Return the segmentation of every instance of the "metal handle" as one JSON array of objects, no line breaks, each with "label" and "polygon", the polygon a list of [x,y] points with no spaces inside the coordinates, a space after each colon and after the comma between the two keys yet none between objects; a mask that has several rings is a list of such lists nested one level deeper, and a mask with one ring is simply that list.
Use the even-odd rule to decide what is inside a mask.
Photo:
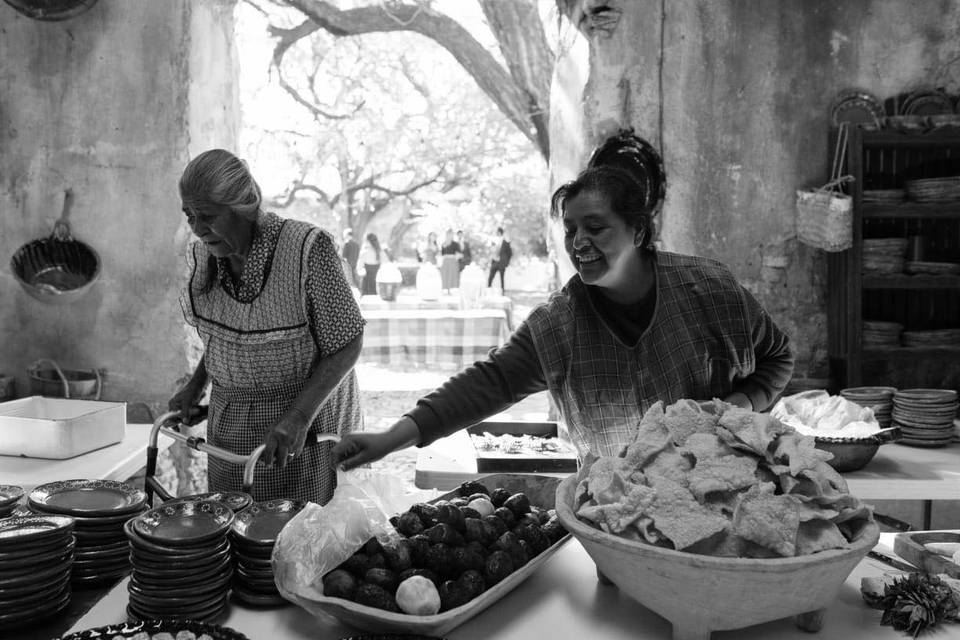
[{"label": "metal handle", "polygon": [[178,430],[181,425],[181,417],[179,411],[172,411],[160,415],[156,420],[151,430],[149,445],[151,449],[155,450],[157,446],[158,435],[161,433],[193,449],[232,463],[244,465],[243,480],[243,491],[249,493],[253,483],[255,467],[266,446],[261,445],[254,449],[249,456],[240,455],[208,443],[204,438],[184,435]]}]

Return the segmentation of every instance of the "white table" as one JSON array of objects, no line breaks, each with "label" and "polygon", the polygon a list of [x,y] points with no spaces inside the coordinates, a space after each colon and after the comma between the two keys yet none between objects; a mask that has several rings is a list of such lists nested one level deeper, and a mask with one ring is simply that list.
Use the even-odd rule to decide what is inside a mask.
[{"label": "white table", "polygon": [[[920,448],[892,443],[881,446],[873,460],[863,469],[843,474],[851,493],[865,500],[889,499],[918,500],[954,500],[960,498],[960,443],[955,442],[945,447],[937,448]],[[464,481],[478,477],[475,450],[467,432],[462,430],[437,441],[419,451],[416,469],[415,483],[418,488],[452,489]],[[551,474],[561,478],[567,474]]]},{"label": "white table", "polygon": [[[577,540],[570,540],[534,574],[495,604],[445,635],[457,640],[530,640],[548,637],[552,640],[599,638],[606,640],[671,640],[671,626],[667,621],[614,588],[598,584],[593,563]],[[738,630],[713,633],[712,640],[807,640],[814,638],[821,640],[903,640],[904,634],[879,624],[881,612],[865,606],[859,591],[861,577],[876,576],[892,570],[875,560],[866,558],[857,566],[841,588],[836,600],[827,610],[823,629],[815,636],[797,629],[789,618]],[[332,618],[315,618],[303,609],[292,605],[269,609],[253,609],[232,602],[225,615],[216,621],[246,635],[251,640],[314,640],[318,638],[343,638],[362,634]],[[73,632],[126,621],[124,610],[127,603],[127,580],[123,580],[69,630]],[[942,625],[935,634],[938,640],[960,639],[960,625]],[[892,556],[892,534],[882,534],[880,548]]]},{"label": "white table", "polygon": [[[146,453],[152,424],[127,424],[124,438],[121,442],[71,458],[59,460],[8,456],[0,456],[0,484],[22,486],[26,494],[38,485],[58,480],[77,479],[105,479],[125,481],[146,464]],[[158,447],[163,450],[169,447],[174,441],[170,438],[161,435],[158,439]]]}]

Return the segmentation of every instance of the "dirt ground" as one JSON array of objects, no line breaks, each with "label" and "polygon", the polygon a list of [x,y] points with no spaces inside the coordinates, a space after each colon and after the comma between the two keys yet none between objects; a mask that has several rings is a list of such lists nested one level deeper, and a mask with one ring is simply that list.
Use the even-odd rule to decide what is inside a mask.
[{"label": "dirt ground", "polygon": [[[361,362],[356,368],[361,392],[365,431],[385,431],[400,417],[415,406],[418,399],[441,384],[460,369],[448,366],[424,368],[416,367],[397,367]],[[409,448],[395,453],[371,465],[374,470],[390,472],[413,485],[418,448]],[[526,317],[532,308],[546,299],[547,293],[524,292],[507,290],[514,303],[513,314],[514,327]],[[545,418],[548,408],[547,393],[541,393],[526,399],[513,408],[512,412],[542,414]]]}]

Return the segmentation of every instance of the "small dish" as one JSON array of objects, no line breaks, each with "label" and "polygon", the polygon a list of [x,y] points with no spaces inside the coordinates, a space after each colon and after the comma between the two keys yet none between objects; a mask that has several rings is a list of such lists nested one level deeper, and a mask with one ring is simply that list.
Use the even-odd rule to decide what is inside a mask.
[{"label": "small dish", "polygon": [[832,126],[836,127],[844,122],[854,125],[868,125],[875,128],[879,127],[885,114],[883,107],[879,100],[869,92],[861,89],[849,89],[839,93],[832,103],[829,111]]},{"label": "small dish", "polygon": [[24,490],[22,487],[14,485],[0,485],[0,507],[5,507],[18,501],[24,495]]},{"label": "small dish", "polygon": [[232,534],[242,539],[246,542],[257,544],[269,544],[275,541],[280,531],[290,519],[302,510],[306,503],[302,501],[294,500],[278,499],[255,503],[235,518],[232,528]]},{"label": "small dish", "polygon": [[189,546],[215,539],[225,534],[235,517],[232,511],[218,502],[210,501],[187,501],[161,506],[150,510],[132,519],[132,530],[142,537],[161,545],[178,546]]}]

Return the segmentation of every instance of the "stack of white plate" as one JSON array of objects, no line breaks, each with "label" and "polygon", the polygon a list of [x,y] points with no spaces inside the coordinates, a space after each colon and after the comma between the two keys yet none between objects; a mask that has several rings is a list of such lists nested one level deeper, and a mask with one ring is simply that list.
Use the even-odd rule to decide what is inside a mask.
[{"label": "stack of white plate", "polygon": [[877,347],[900,346],[900,336],[903,330],[903,325],[898,323],[872,320],[863,320],[862,325],[862,338],[863,348]]},{"label": "stack of white plate", "polygon": [[271,563],[272,551],[280,531],[290,519],[303,509],[305,503],[301,501],[280,499],[255,503],[237,516],[231,528],[230,535],[236,567],[234,576],[233,595],[244,603],[260,606],[274,606],[288,603],[277,591]]},{"label": "stack of white plate", "polygon": [[75,587],[115,582],[130,572],[129,551],[123,528],[125,522],[146,510],[147,497],[144,491],[123,482],[99,479],[75,479],[47,483],[36,487],[28,495],[29,508],[37,513],[67,515],[75,520],[74,534],[76,543],[71,581]]},{"label": "stack of white plate", "polygon": [[11,485],[0,485],[0,519],[10,517],[18,505],[18,502],[23,495],[24,491],[22,487]]},{"label": "stack of white plate", "polygon": [[893,424],[900,427],[902,434],[900,443],[916,446],[933,447],[944,446],[952,440],[954,431],[954,423],[959,405],[957,391],[949,389],[906,389],[895,392],[893,402]]},{"label": "stack of white plate", "polygon": [[877,238],[875,239],[864,239],[862,253],[862,269],[864,274],[879,274],[902,273],[904,269],[905,258],[908,242],[907,238]]},{"label": "stack of white plate", "polygon": [[872,408],[876,419],[881,428],[891,427],[893,400],[896,388],[884,386],[862,387],[845,388],[839,392],[842,397],[861,406]]},{"label": "stack of white plate", "polygon": [[16,629],[45,619],[66,607],[71,597],[70,577],[75,543],[73,535],[74,522],[71,517],[35,515],[0,519],[0,632]]},{"label": "stack of white plate", "polygon": [[162,505],[142,514],[126,523],[125,530],[130,546],[130,558],[133,570],[128,586],[129,600],[127,609],[128,617],[137,620],[164,619],[185,619],[209,621],[221,615],[226,609],[233,569],[227,533],[234,518],[233,512],[219,502],[208,500],[184,500]]}]

